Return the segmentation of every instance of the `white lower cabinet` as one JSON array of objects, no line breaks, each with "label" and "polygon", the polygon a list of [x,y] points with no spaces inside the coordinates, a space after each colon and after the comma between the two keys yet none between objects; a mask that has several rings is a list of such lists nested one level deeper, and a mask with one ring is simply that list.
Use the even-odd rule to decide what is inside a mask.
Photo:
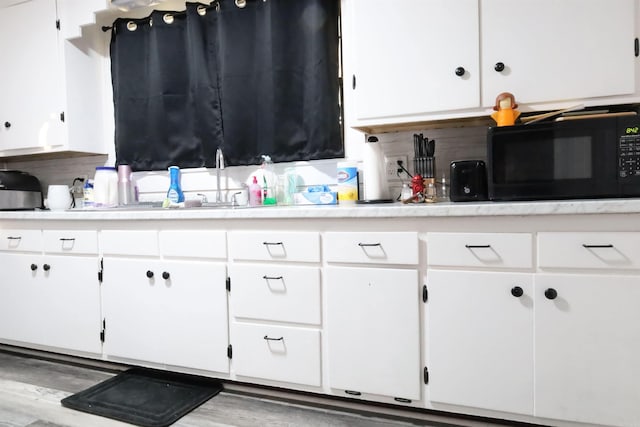
[{"label": "white lower cabinet", "polygon": [[[636,357],[640,352],[640,276],[635,271],[638,233],[558,232],[542,232],[537,235],[537,270],[531,270],[527,261],[501,264],[498,271],[491,268],[492,263],[464,257],[470,250],[481,253],[493,251],[501,261],[516,257],[527,260],[533,244],[531,239],[514,239],[508,247],[499,245],[509,234],[461,234],[431,233],[434,238],[428,240],[430,251],[427,274],[428,301],[426,306],[425,341],[429,378],[427,399],[438,409],[438,403],[535,416],[542,420],[557,420],[612,426],[640,426],[640,384],[640,367]],[[446,251],[459,257],[441,258]],[[506,271],[507,267],[530,271]]]},{"label": "white lower cabinet", "polygon": [[228,343],[226,289],[226,269],[224,265],[211,262],[142,260],[104,257],[104,263],[102,291],[103,313],[105,324],[104,353],[109,356],[226,373],[228,369],[227,347]]},{"label": "white lower cabinet", "polygon": [[[30,346],[55,350],[63,349],[75,352],[97,354],[101,353],[100,328],[100,301],[96,232],[58,231],[52,235],[44,231],[44,244],[41,230],[4,230],[7,235],[2,237],[11,243],[0,249],[0,263],[3,273],[3,279],[0,284],[0,339]],[[65,253],[79,253],[82,255],[57,255],[63,248]],[[45,253],[40,252],[43,247],[47,248]]]},{"label": "white lower cabinet", "polygon": [[230,289],[229,295],[231,320],[232,372],[241,379],[255,382],[274,381],[296,387],[320,387],[322,383],[322,349],[321,345],[322,295],[320,265],[320,237],[318,232],[265,231],[255,232],[242,230],[230,233],[229,239],[230,255],[233,260],[229,267]]},{"label": "white lower cabinet", "polygon": [[327,307],[326,332],[328,336],[329,384],[332,389],[342,390],[348,395],[358,395],[367,393],[392,397],[403,401],[420,399],[421,379],[420,357],[418,272],[414,269],[384,268],[367,268],[330,266],[324,269]]},{"label": "white lower cabinet", "polygon": [[534,374],[533,363],[533,275],[529,273],[427,270],[428,303],[427,308],[426,329],[427,366],[429,371],[428,400],[435,402],[532,415],[534,406],[533,395]]},{"label": "white lower cabinet", "polygon": [[[108,358],[123,359],[224,373],[229,373],[228,348],[228,319],[225,263],[214,259],[226,257],[225,231],[181,231],[179,237],[171,230],[149,230],[141,231],[109,230],[101,233],[101,249],[103,253],[102,311],[104,320],[104,353]],[[189,259],[171,259],[178,253],[187,254]],[[209,242],[216,242],[213,248]]]},{"label": "white lower cabinet", "polygon": [[0,253],[0,263],[3,267],[3,279],[0,284],[0,293],[2,297],[0,304],[0,339],[20,342],[28,346],[33,345],[44,346],[98,354],[101,350],[100,333],[100,308],[99,285],[97,276],[98,266],[97,259],[56,256],[45,257],[39,254],[12,254]]},{"label": "white lower cabinet", "polygon": [[639,275],[557,274],[537,274],[535,280],[535,416],[614,426],[640,426],[640,364],[637,359],[640,352],[640,284]]}]

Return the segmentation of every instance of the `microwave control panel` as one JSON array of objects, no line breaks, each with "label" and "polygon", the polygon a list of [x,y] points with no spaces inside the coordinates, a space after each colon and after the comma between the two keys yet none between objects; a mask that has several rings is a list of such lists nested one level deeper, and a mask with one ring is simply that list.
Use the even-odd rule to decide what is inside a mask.
[{"label": "microwave control panel", "polygon": [[619,141],[618,162],[618,173],[620,178],[628,178],[640,176],[640,135],[625,135],[620,137]]}]

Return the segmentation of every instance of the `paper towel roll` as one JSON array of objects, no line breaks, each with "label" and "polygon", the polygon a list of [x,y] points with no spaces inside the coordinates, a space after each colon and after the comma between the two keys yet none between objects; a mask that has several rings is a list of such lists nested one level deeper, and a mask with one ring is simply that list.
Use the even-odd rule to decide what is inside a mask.
[{"label": "paper towel roll", "polygon": [[380,200],[389,198],[389,188],[384,173],[384,156],[380,145],[376,137],[369,137],[364,145],[363,158],[364,192],[364,196],[365,200]]}]

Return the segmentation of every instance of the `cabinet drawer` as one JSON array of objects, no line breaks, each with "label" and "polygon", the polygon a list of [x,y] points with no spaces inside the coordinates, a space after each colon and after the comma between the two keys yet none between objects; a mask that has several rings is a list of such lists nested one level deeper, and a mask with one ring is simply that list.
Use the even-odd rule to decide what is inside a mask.
[{"label": "cabinet drawer", "polygon": [[226,244],[226,232],[218,230],[162,230],[159,234],[159,239],[160,251],[163,256],[176,257],[205,258],[209,258],[226,259],[227,255]]},{"label": "cabinet drawer", "polygon": [[236,374],[240,376],[252,377],[278,381],[317,386],[321,385],[320,331],[316,330],[273,326],[234,323],[232,340],[233,344],[233,362]]},{"label": "cabinet drawer", "polygon": [[93,230],[86,230],[82,231],[72,230],[45,230],[43,233],[44,249],[46,253],[58,253],[81,254],[97,254],[98,250],[97,231]]},{"label": "cabinet drawer", "polygon": [[324,237],[324,257],[329,262],[336,262],[376,264],[406,264],[413,265],[418,264],[419,244],[417,232],[375,232],[371,233],[355,232],[327,232]]},{"label": "cabinet drawer", "polygon": [[157,231],[135,231],[113,230],[107,230],[100,233],[99,239],[101,252],[106,255],[122,255],[145,256],[159,256],[158,235]]},{"label": "cabinet drawer", "polygon": [[531,268],[533,264],[532,235],[528,233],[427,233],[427,256],[428,264],[432,266],[488,267],[497,268]]},{"label": "cabinet drawer", "polygon": [[231,257],[236,260],[279,261],[310,262],[320,262],[320,241],[319,234],[314,232],[282,232],[278,231],[268,232],[239,231],[230,233],[229,242]]},{"label": "cabinet drawer", "polygon": [[538,260],[540,268],[581,268],[594,269],[598,268],[613,269],[640,269],[640,233],[636,232],[543,232],[538,234]]},{"label": "cabinet drawer", "polygon": [[321,320],[321,298],[320,269],[315,267],[298,267],[268,264],[258,265],[243,265],[230,266],[230,272],[232,291],[230,295],[234,316],[238,318],[242,318],[301,323],[320,324]]},{"label": "cabinet drawer", "polygon": [[0,250],[3,251],[41,252],[43,247],[41,230],[8,229],[0,230]]}]

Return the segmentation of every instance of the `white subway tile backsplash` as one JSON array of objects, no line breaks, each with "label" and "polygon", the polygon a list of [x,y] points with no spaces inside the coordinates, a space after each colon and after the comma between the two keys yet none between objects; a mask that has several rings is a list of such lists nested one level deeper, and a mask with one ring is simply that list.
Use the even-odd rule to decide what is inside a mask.
[{"label": "white subway tile backsplash", "polygon": [[[486,161],[486,127],[461,127],[457,128],[430,129],[419,131],[408,131],[377,134],[385,156],[407,155],[409,162],[407,168],[413,174],[413,133],[419,133],[436,141],[436,175],[438,179],[443,175],[449,180],[449,166],[451,161],[477,159]],[[109,161],[108,156],[88,156],[54,159],[14,160],[8,159],[3,162],[6,168],[26,171],[39,178],[44,189],[50,184],[72,184],[74,178],[86,176],[92,178],[95,172],[95,167],[107,165]],[[280,175],[288,168],[294,167],[299,177],[300,191],[307,186],[324,184],[335,186],[337,182],[336,171],[338,162],[344,159],[325,160],[278,163],[274,164],[274,172]],[[209,200],[215,200],[216,188],[216,169],[196,168],[182,170],[182,188],[188,198],[196,198],[200,194],[205,194]],[[169,183],[168,172],[164,170],[148,172],[134,172],[134,178],[138,187],[141,201],[158,201],[164,199]],[[232,194],[242,187],[242,183],[249,183],[252,176],[260,170],[259,164],[251,166],[231,166],[221,170],[221,187],[223,191],[223,200],[229,200]],[[394,181],[390,186],[393,197],[399,195],[402,182]],[[360,159],[353,159],[358,163],[359,169],[363,169]],[[409,182],[410,178],[406,177],[405,182]],[[360,190],[362,195],[362,182]]]}]

